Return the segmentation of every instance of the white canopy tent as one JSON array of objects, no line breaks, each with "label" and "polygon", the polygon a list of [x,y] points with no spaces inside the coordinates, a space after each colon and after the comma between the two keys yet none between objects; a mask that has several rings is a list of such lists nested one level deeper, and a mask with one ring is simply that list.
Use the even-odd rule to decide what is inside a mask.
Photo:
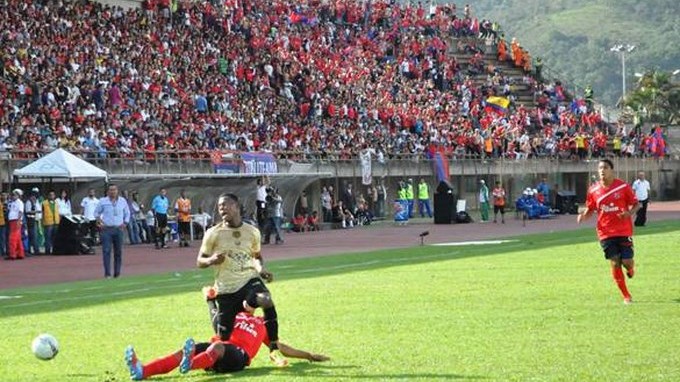
[{"label": "white canopy tent", "polygon": [[13,175],[16,181],[20,178],[32,178],[53,179],[57,178],[66,179],[70,181],[89,179],[101,179],[108,180],[108,175],[106,171],[99,168],[76,156],[63,149],[58,149],[44,156],[22,168],[14,170]]}]

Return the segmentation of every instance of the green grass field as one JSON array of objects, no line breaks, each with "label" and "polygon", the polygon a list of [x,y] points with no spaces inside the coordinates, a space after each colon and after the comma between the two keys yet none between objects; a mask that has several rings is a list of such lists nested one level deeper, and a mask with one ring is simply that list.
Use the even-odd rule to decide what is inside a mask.
[{"label": "green grass field", "polygon": [[[151,379],[162,381],[221,381],[229,379],[268,381],[344,381],[356,380],[405,381],[484,380],[493,381],[680,381],[680,222],[662,222],[638,231],[636,238],[637,276],[628,283],[636,304],[624,306],[591,229],[521,237],[507,244],[448,247],[431,246],[269,263],[279,280],[269,285],[278,306],[281,340],[301,348],[326,353],[333,361],[322,365],[293,360],[291,368],[273,369],[263,350],[247,371],[231,375],[213,375],[200,371],[184,376],[177,372]],[[129,379],[122,359],[125,346],[132,343],[144,362],[178,348],[189,335],[201,341],[211,334],[206,307],[198,289],[211,280],[211,271],[197,271],[55,285],[46,287],[0,291],[0,295],[23,297],[0,300],[0,381],[125,381]],[[41,332],[50,332],[60,340],[61,352],[53,361],[38,361],[29,350],[31,339]]]}]

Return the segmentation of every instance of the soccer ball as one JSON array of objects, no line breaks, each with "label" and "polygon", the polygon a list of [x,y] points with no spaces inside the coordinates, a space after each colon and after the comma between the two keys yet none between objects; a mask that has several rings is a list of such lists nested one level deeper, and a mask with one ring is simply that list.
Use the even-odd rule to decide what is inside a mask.
[{"label": "soccer ball", "polygon": [[55,337],[49,334],[41,334],[33,340],[31,347],[34,354],[38,359],[44,360],[48,360],[53,359],[57,355],[59,350],[59,346],[58,342]]}]

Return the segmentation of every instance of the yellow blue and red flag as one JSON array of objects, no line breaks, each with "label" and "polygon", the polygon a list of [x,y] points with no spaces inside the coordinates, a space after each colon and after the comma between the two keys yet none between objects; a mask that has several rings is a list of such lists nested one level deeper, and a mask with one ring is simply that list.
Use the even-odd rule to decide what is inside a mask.
[{"label": "yellow blue and red flag", "polygon": [[508,108],[510,101],[506,97],[492,96],[487,98],[486,103],[486,111],[494,111],[501,114],[505,114],[508,110]]}]

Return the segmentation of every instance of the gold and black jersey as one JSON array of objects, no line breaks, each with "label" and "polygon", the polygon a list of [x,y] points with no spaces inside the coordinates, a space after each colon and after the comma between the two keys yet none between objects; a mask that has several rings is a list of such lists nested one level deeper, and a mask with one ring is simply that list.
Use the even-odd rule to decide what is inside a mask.
[{"label": "gold and black jersey", "polygon": [[218,294],[235,293],[251,279],[259,276],[256,266],[257,260],[253,257],[260,252],[260,242],[261,238],[260,231],[255,227],[249,224],[243,224],[237,228],[233,228],[224,224],[220,224],[211,228],[207,231],[202,243],[200,252],[207,255],[222,253],[227,257],[221,265],[215,265],[215,285]]}]

